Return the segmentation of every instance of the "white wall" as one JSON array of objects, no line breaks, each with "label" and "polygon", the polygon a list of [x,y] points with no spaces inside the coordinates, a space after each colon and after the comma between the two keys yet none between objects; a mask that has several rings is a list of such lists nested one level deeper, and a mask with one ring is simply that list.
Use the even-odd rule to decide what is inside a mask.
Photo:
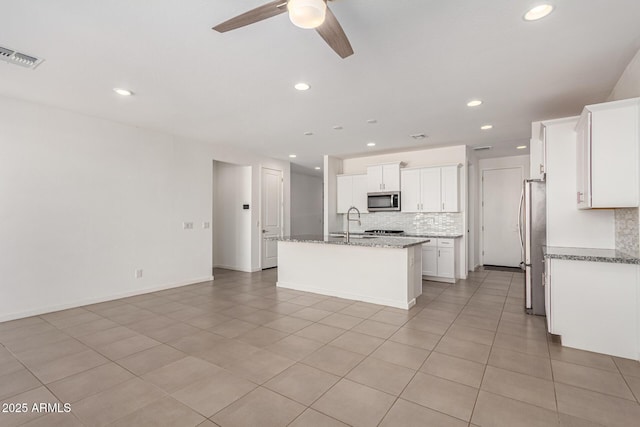
[{"label": "white wall", "polygon": [[[259,199],[260,167],[266,165],[283,170],[285,190],[285,231],[289,231],[290,189],[289,163],[255,156],[226,146],[198,142],[0,96],[0,296],[0,321],[177,285],[211,279],[212,261],[212,229],[202,229],[202,223],[212,219],[212,159],[252,166],[251,220],[251,268],[260,269]],[[183,230],[182,222],[194,222],[194,230]],[[134,279],[134,269],[144,269],[143,278]]]},{"label": "white wall", "polygon": [[[640,97],[640,49],[630,62],[621,76],[607,100],[614,101],[636,97]],[[622,210],[616,210],[618,217],[622,222],[618,224],[618,230],[623,230],[625,232],[629,230],[640,229],[640,209],[636,208],[631,208]],[[634,243],[640,240],[639,236],[637,235],[631,240],[632,244],[621,244],[616,248],[628,253],[637,254],[640,248]],[[629,243],[628,239],[620,238],[621,243],[625,241]],[[618,236],[622,238],[619,231]],[[624,222],[621,218],[625,218]]]},{"label": "white wall", "polygon": [[323,233],[326,235],[333,231],[342,230],[342,216],[337,214],[337,175],[343,173],[343,161],[337,158],[325,155],[323,160],[324,164],[323,171]]},{"label": "white wall", "polygon": [[546,164],[547,246],[599,248],[606,248],[613,249],[615,245],[615,234],[614,211],[601,209],[581,210],[576,208],[576,139],[575,128],[578,118],[574,117],[543,122],[547,127]]},{"label": "white wall", "polygon": [[609,101],[613,101],[637,97],[640,97],[640,49],[630,62],[618,81],[607,100]]},{"label": "white wall", "polygon": [[469,271],[473,271],[477,267],[481,265],[480,254],[480,247],[479,232],[480,228],[479,201],[480,200],[479,193],[479,161],[476,156],[474,151],[469,147],[467,148],[468,170],[468,212],[467,216],[468,230],[468,267]]},{"label": "white wall", "polygon": [[295,172],[291,172],[291,235],[298,235],[311,234],[318,235],[323,234],[323,182],[321,177]]},{"label": "white wall", "polygon": [[242,271],[251,271],[251,211],[242,209],[244,204],[250,204],[251,198],[251,166],[240,166],[222,162],[214,161],[213,185],[213,266]]},{"label": "white wall", "polygon": [[466,146],[462,145],[458,146],[418,150],[396,153],[392,153],[345,159],[343,161],[343,174],[359,174],[366,173],[366,169],[368,165],[396,162],[404,162],[406,168],[435,166],[449,164],[459,163],[467,166],[463,162],[466,157]]}]

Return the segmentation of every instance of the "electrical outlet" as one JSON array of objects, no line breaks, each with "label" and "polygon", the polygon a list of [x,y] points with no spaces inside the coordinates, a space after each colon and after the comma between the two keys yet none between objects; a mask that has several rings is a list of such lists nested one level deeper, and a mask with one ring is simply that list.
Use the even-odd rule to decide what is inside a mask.
[{"label": "electrical outlet", "polygon": [[193,229],[193,222],[183,222],[183,229]]},{"label": "electrical outlet", "polygon": [[143,269],[136,269],[135,272],[135,278],[138,279],[143,277]]},{"label": "electrical outlet", "polygon": [[210,227],[210,222],[203,222],[202,226],[204,230],[205,229],[209,229]]}]

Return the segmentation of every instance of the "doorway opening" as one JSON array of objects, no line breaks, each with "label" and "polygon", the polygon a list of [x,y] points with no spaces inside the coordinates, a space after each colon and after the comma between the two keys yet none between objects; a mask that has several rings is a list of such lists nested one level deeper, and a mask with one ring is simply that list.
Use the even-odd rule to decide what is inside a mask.
[{"label": "doorway opening", "polygon": [[212,219],[212,247],[213,267],[246,272],[251,272],[251,212],[248,208],[251,200],[251,166],[238,165],[219,161],[213,161],[213,188]]},{"label": "doorway opening", "polygon": [[518,233],[518,208],[522,186],[524,170],[520,167],[507,168],[487,169],[482,170],[482,264],[486,266],[511,267],[517,268],[521,260],[521,251]]},{"label": "doorway opening", "polygon": [[279,170],[267,168],[261,168],[261,175],[261,268],[264,269],[272,268],[277,266],[277,241],[268,238],[282,236],[283,230],[283,216],[284,212],[283,201],[283,172]]}]

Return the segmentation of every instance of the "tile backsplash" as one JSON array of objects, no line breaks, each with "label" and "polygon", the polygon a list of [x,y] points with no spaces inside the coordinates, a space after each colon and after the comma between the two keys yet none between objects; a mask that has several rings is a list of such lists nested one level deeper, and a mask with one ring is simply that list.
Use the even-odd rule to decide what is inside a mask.
[{"label": "tile backsplash", "polygon": [[[444,233],[451,234],[464,234],[463,219],[463,213],[411,213],[389,212],[377,212],[375,213],[365,213],[361,214],[361,223],[360,227],[356,222],[351,222],[350,226],[350,230],[354,232],[360,232],[370,229],[384,229],[403,230],[407,233],[412,234]],[[343,230],[346,230],[346,213],[343,217]],[[351,215],[352,219],[356,216],[353,212]]]},{"label": "tile backsplash", "polygon": [[617,250],[633,256],[639,256],[639,212],[638,208],[626,208],[622,209],[615,209],[615,245]]}]

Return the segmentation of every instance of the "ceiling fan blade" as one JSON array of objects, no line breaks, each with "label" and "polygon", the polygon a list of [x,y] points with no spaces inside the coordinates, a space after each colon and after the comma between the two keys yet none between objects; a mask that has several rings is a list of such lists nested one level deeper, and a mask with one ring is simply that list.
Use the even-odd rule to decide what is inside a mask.
[{"label": "ceiling fan blade", "polygon": [[326,42],[341,58],[345,58],[353,54],[354,52],[350,43],[344,31],[335,16],[327,6],[325,22],[315,29]]},{"label": "ceiling fan blade", "polygon": [[286,4],[287,6],[287,0],[275,0],[230,19],[214,27],[213,30],[223,33],[232,30],[258,22],[278,15],[287,11]]}]

